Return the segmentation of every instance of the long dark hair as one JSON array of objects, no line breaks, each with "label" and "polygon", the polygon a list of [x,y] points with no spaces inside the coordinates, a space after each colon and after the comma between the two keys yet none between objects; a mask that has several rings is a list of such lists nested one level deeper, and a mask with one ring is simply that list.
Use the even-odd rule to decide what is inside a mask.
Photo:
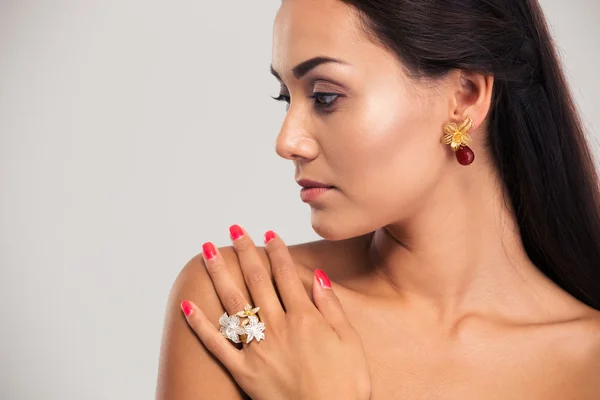
[{"label": "long dark hair", "polygon": [[365,31],[371,38],[395,53],[411,75],[417,77],[441,77],[451,70],[460,69],[493,75],[495,80],[489,119],[489,135],[486,144],[508,190],[527,255],[541,271],[558,285],[585,304],[600,310],[600,222],[598,177],[594,159],[588,146],[583,128],[562,70],[538,0],[340,0],[358,10]]}]

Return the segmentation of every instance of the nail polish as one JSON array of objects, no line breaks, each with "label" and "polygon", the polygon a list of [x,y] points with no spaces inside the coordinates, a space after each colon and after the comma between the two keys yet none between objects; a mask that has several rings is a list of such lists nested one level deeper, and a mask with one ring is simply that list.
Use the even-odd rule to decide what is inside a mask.
[{"label": "nail polish", "polygon": [[209,260],[215,257],[216,255],[216,250],[214,246],[211,242],[205,242],[202,247],[205,258]]},{"label": "nail polish", "polygon": [[230,226],[229,230],[230,232],[230,238],[235,241],[236,240],[243,236],[243,231],[240,226],[233,224],[235,225]]},{"label": "nail polish", "polygon": [[323,288],[331,288],[331,283],[329,279],[325,273],[321,270],[317,268],[314,272],[316,277],[320,284]]},{"label": "nail polish", "polygon": [[266,232],[264,236],[264,243],[266,244],[268,243],[275,238],[275,233],[271,230],[270,230]]},{"label": "nail polish", "polygon": [[181,303],[181,307],[185,315],[187,316],[191,315],[193,309],[189,301],[185,300]]}]

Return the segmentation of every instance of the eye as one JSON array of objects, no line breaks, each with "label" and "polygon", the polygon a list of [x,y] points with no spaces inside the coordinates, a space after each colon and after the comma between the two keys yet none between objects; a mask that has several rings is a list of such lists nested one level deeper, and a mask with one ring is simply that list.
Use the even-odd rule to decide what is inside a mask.
[{"label": "eye", "polygon": [[309,96],[309,98],[313,98],[317,101],[315,101],[315,105],[320,108],[327,108],[331,106],[335,103],[335,101],[340,95],[336,93],[316,92],[311,96]]},{"label": "eye", "polygon": [[[314,94],[308,97],[315,100],[315,106],[319,108],[324,109],[331,107],[335,102],[336,99],[342,95],[335,93],[315,92]],[[270,96],[275,100],[278,101],[285,101],[289,107],[290,101],[290,96],[281,94],[277,97]]]}]

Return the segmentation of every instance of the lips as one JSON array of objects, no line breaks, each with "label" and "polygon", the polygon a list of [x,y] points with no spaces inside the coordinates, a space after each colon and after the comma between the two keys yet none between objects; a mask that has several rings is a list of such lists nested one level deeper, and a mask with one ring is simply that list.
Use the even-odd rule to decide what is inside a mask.
[{"label": "lips", "polygon": [[302,201],[306,203],[310,203],[317,202],[326,193],[331,191],[331,189],[334,189],[334,186],[324,183],[307,179],[301,179],[296,181],[302,188],[300,192],[300,196]]},{"label": "lips", "polygon": [[333,188],[334,186],[315,181],[310,180],[306,179],[302,179],[297,181],[298,184],[302,187],[307,189],[314,188]]}]

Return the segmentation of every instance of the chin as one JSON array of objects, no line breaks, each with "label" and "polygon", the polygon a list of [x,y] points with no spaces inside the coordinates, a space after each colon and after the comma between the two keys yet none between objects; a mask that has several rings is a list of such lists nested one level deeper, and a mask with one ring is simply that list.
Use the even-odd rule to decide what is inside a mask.
[{"label": "chin", "polygon": [[318,235],[324,239],[328,240],[333,241],[343,240],[349,238],[347,235],[343,235],[342,232],[334,230],[335,229],[325,229],[318,225],[314,225],[313,223],[313,229]]},{"label": "chin", "polygon": [[336,241],[348,239],[364,235],[373,231],[373,229],[369,230],[368,228],[363,229],[357,224],[352,224],[352,218],[337,218],[328,215],[322,211],[317,211],[313,210],[311,221],[312,228],[318,235],[324,239],[332,241]]}]

